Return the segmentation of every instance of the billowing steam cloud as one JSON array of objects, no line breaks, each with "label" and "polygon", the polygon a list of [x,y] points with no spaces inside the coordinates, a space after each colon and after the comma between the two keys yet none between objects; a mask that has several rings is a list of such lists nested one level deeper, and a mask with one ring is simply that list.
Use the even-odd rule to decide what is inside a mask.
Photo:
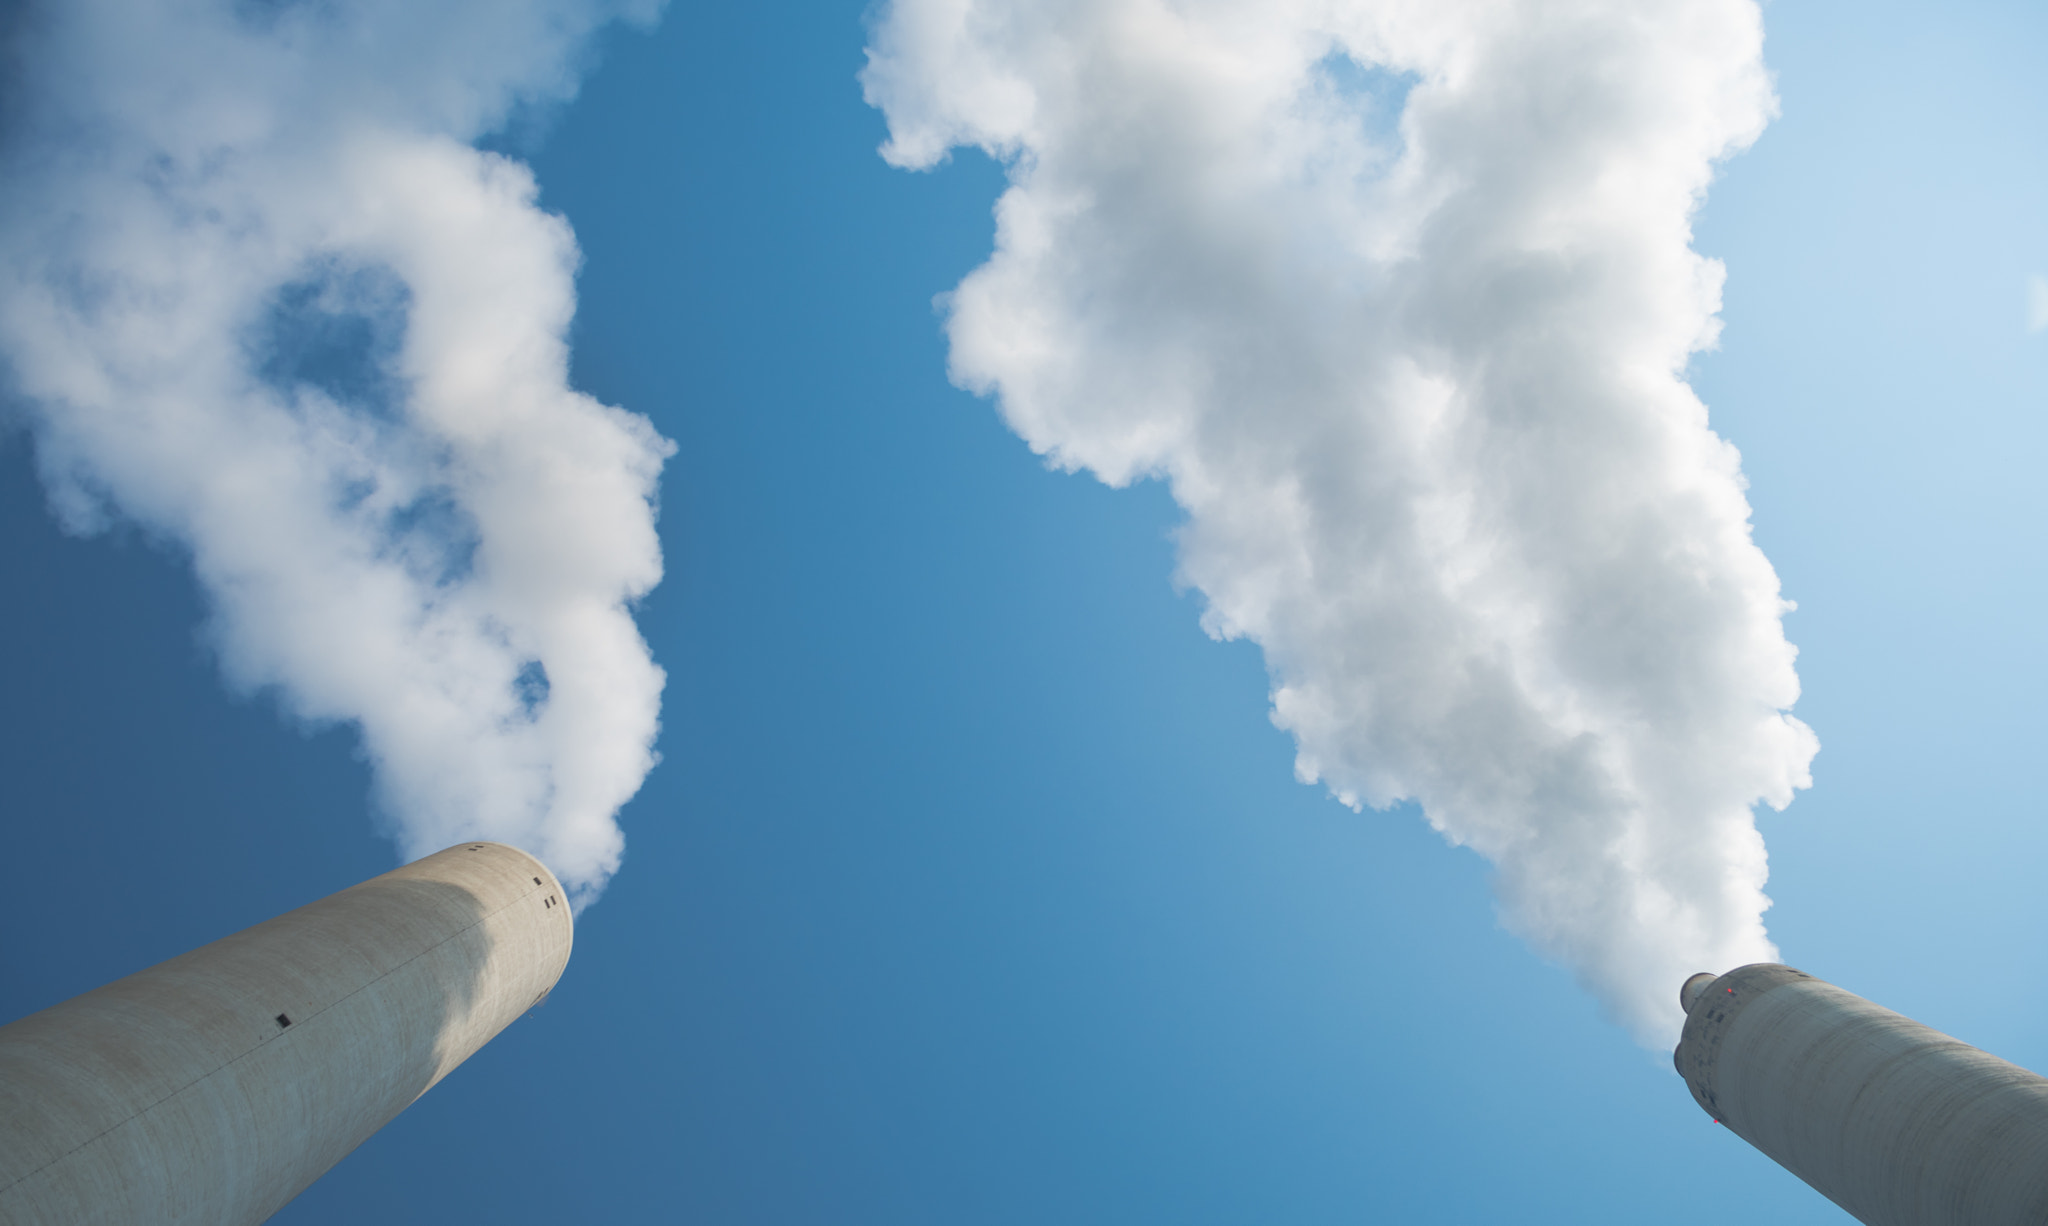
[{"label": "billowing steam cloud", "polygon": [[402,849],[414,855],[473,836],[508,840],[542,855],[584,901],[616,870],[623,844],[613,816],[650,770],[662,680],[626,608],[661,577],[651,498],[668,446],[644,419],[572,392],[565,379],[577,249],[566,223],[539,210],[528,169],[470,145],[518,105],[567,96],[583,36],[611,13],[583,0],[271,2],[260,0],[62,0],[15,19],[0,166],[0,355],[16,397],[26,402],[52,504],[80,531],[123,516],[187,553],[213,607],[213,638],[233,684],[273,691],[304,719],[356,723]]},{"label": "billowing steam cloud", "polygon": [[894,0],[876,25],[863,84],[890,124],[884,156],[901,167],[933,166],[954,146],[980,146],[1009,165],[993,256],[949,297],[953,378],[998,399],[1010,424],[1053,463],[1116,483],[1161,476],[1185,510],[1181,577],[1206,596],[1209,632],[1261,643],[1272,675],[1273,720],[1298,740],[1298,773],[1357,806],[1415,798],[1437,829],[1492,861],[1506,921],[1544,953],[1564,961],[1647,1043],[1674,1035],[1676,986],[1686,974],[1774,956],[1764,930],[1766,859],[1751,805],[1784,806],[1807,782],[1815,737],[1787,712],[1798,693],[1776,574],[1752,541],[1738,460],[1682,377],[1690,354],[1714,343],[1722,267],[1692,252],[1690,225],[1717,161],[1753,141],[1773,111],[1756,7],[1743,0]]}]

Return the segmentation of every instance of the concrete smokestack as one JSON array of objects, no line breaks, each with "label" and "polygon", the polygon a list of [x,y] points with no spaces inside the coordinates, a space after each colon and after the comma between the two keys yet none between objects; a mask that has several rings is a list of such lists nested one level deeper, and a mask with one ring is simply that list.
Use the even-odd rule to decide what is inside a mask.
[{"label": "concrete smokestack", "polygon": [[1718,976],[1694,975],[1680,991],[1688,1015],[1674,1061],[1696,1100],[1711,1116],[1869,1226],[2035,1226],[2048,1221],[2048,1080],[1788,966],[1755,963]]},{"label": "concrete smokestack", "polygon": [[0,1028],[0,1221],[13,1226],[84,1222],[229,1226],[263,1221],[549,992],[571,954],[573,924],[558,881],[537,859],[501,843],[456,846]]}]

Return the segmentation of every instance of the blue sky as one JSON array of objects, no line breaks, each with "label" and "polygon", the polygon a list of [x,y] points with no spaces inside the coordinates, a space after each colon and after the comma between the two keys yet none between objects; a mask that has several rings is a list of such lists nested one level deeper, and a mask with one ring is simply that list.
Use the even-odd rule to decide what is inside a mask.
[{"label": "blue sky", "polygon": [[[1412,806],[1357,814],[1293,779],[1294,745],[1268,721],[1266,668],[1252,643],[1210,641],[1172,580],[1178,509],[1156,481],[1121,490],[1046,468],[987,403],[951,386],[935,297],[988,257],[1002,169],[975,152],[908,174],[875,155],[887,132],[855,82],[868,32],[858,5],[675,7],[653,31],[608,28],[576,101],[493,143],[525,158],[581,245],[572,383],[647,416],[677,447],[661,478],[662,581],[637,614],[667,681],[657,767],[621,816],[629,847],[554,995],[280,1214],[279,1221],[584,1220],[815,1223],[1706,1221],[1736,1201],[1755,1222],[1843,1221],[1842,1214],[1700,1115],[1662,1055],[1640,1049],[1582,988],[1500,927],[1485,862],[1433,835]],[[2040,791],[2043,405],[2048,333],[2027,332],[2027,278],[2048,273],[2046,18],[2022,5],[1848,6],[1777,0],[1764,14],[1782,114],[1713,186],[1695,245],[1728,265],[1722,345],[1691,368],[1716,429],[1741,448],[1758,541],[1795,601],[1802,718],[1822,739],[1811,791],[1758,821],[1771,853],[1769,928],[1790,962],[2032,1068],[2048,1068]],[[0,947],[0,1016],[29,1012],[390,867],[351,731],[306,729],[270,697],[231,697],[200,628],[208,609],[179,550],[129,526],[81,539],[57,529],[20,428],[0,442],[5,754],[17,902]]]}]

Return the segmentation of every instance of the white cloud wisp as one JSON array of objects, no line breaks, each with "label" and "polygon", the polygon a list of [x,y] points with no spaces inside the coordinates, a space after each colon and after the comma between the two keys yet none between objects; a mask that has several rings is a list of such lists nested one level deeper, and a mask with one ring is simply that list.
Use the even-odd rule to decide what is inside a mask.
[{"label": "white cloud wisp", "polygon": [[618,13],[586,0],[300,3],[253,0],[70,0],[33,9],[13,38],[8,124],[0,154],[0,361],[27,414],[54,508],[75,531],[126,518],[187,554],[211,606],[211,635],[232,685],[273,692],[299,718],[357,725],[384,813],[408,857],[479,836],[521,844],[550,863],[580,905],[616,871],[624,842],[614,817],[651,769],[662,679],[628,609],[662,574],[653,503],[668,445],[646,420],[570,389],[567,345],[578,251],[566,222],[539,209],[528,169],[472,145],[519,105],[568,97],[587,33]]},{"label": "white cloud wisp", "polygon": [[1272,678],[1272,719],[1298,742],[1297,773],[1356,807],[1415,799],[1436,829],[1491,861],[1505,923],[1564,963],[1646,1044],[1673,1039],[1682,977],[1776,956],[1764,928],[1766,857],[1751,806],[1784,806],[1808,779],[1816,738],[1788,712],[1799,692],[1777,576],[1752,539],[1740,463],[1683,377],[1690,355],[1715,342],[1722,267],[1691,250],[1691,223],[1718,161],[1752,143],[1774,111],[1758,11],[1746,0],[893,0],[874,28],[863,86],[889,122],[888,161],[917,169],[976,145],[1008,165],[993,255],[947,299],[953,378],[997,400],[1010,425],[1053,464],[1116,484],[1161,477],[1184,509],[1179,576],[1205,596],[1207,630],[1260,643]]}]

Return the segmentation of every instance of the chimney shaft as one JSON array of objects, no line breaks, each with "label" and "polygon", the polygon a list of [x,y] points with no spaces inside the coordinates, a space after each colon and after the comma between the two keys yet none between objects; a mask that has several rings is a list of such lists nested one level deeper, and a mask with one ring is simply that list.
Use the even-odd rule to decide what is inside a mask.
[{"label": "chimney shaft", "polygon": [[0,1028],[0,1221],[12,1224],[83,1222],[229,1225],[262,1222],[540,999],[558,981],[570,954],[573,924],[557,879],[531,855],[503,844],[468,843],[443,851]]},{"label": "chimney shaft", "polygon": [[1869,1226],[1998,1226],[2048,1222],[2048,1080],[1795,969],[1777,964],[1752,964],[1711,979],[1695,975],[1681,989],[1688,1016],[1674,1060],[1694,1098],[1711,1116]]}]

